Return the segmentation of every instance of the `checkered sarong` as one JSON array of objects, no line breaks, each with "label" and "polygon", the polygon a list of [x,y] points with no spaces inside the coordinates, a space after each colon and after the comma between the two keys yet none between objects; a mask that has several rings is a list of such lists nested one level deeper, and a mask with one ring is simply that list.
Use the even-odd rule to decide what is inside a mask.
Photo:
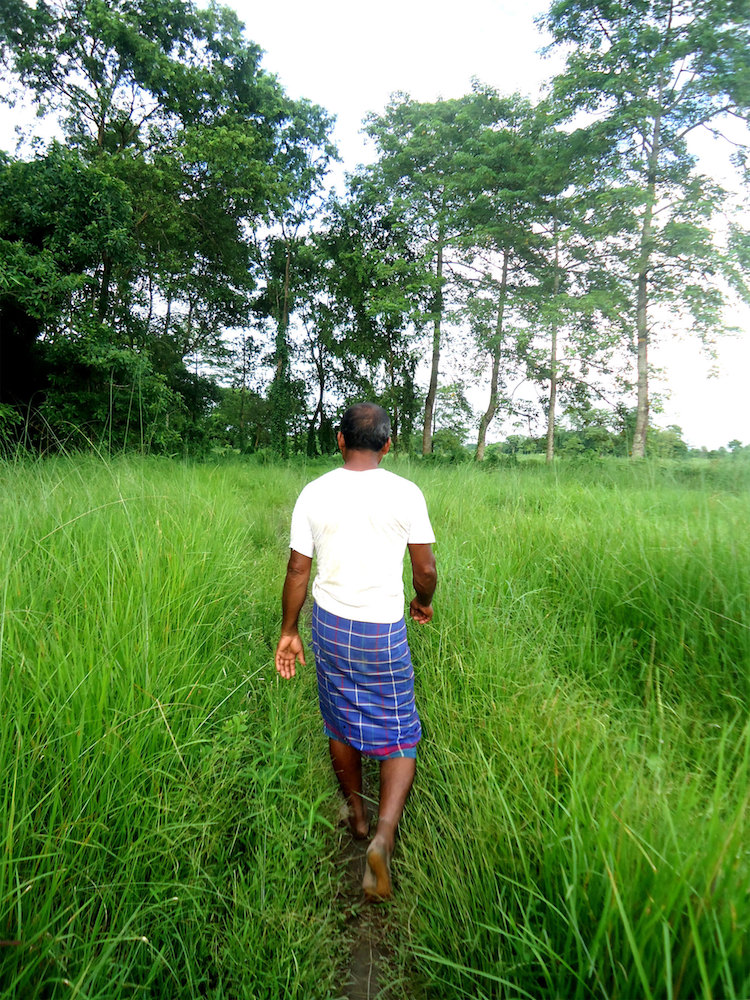
[{"label": "checkered sarong", "polygon": [[314,603],[312,623],[312,647],[316,661],[320,710],[327,728],[337,738],[370,756],[382,757],[404,749],[415,747],[421,738],[421,728],[414,701],[414,676],[403,618],[393,625],[352,621],[327,612]]}]

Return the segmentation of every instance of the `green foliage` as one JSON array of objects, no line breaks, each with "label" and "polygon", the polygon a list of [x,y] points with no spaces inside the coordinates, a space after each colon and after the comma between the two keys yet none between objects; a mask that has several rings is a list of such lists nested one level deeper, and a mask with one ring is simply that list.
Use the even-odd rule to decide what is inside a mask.
[{"label": "green foliage", "polygon": [[422,458],[434,457],[440,459],[446,459],[452,462],[461,462],[470,460],[471,456],[463,443],[464,435],[446,428],[442,428],[433,433],[433,453]]},{"label": "green foliage", "polygon": [[270,446],[269,405],[259,394],[247,389],[224,389],[218,404],[212,409],[209,420],[209,437],[212,447],[220,452],[229,449],[238,453],[253,452]]},{"label": "green foliage", "polygon": [[[563,422],[555,428],[555,454],[564,458],[617,456],[626,457],[631,453],[636,414],[633,410],[621,409],[614,414],[608,411],[586,407],[568,408]],[[690,454],[688,446],[683,440],[681,428],[671,424],[668,428],[651,427],[647,449],[648,456],[655,459],[683,459]],[[516,434],[507,436],[505,441],[495,447],[505,454],[543,454],[546,447],[546,437],[529,437]]]},{"label": "green foliage", "polygon": [[330,198],[323,226],[315,241],[319,293],[302,316],[306,330],[315,329],[316,339],[309,338],[310,373],[318,383],[320,400],[333,392],[345,402],[368,398],[383,405],[391,416],[394,448],[408,450],[420,403],[414,382],[420,343],[419,331],[432,296],[433,282],[422,261],[408,224],[390,206],[390,195],[377,178],[365,173],[351,178],[348,199]]},{"label": "green foliage", "polygon": [[472,409],[466,397],[464,388],[459,382],[439,387],[436,396],[436,402],[433,416],[437,433],[443,430],[448,437],[444,440],[453,439],[461,446],[465,444],[469,433],[468,426],[472,416]]},{"label": "green foliage", "polygon": [[22,423],[22,418],[16,409],[8,404],[0,403],[0,455],[3,455],[4,451],[10,447],[16,438],[18,426]]},{"label": "green foliage", "polygon": [[[301,101],[296,104],[284,126],[279,129],[271,166],[276,178],[276,187],[270,192],[265,219],[268,228],[256,236],[256,250],[265,278],[265,287],[255,303],[256,313],[272,322],[274,349],[270,357],[274,372],[268,395],[272,448],[286,458],[290,427],[294,426],[295,411],[299,391],[291,369],[290,318],[296,309],[309,317],[320,285],[317,256],[303,233],[311,224],[319,209],[323,183],[330,161],[337,154],[328,136],[333,122],[320,107]],[[325,420],[321,412],[321,426]]]},{"label": "green foliage", "polygon": [[374,182],[384,194],[390,217],[397,217],[408,227],[415,255],[421,260],[425,276],[424,285],[433,291],[423,319],[432,323],[432,341],[430,379],[425,399],[423,430],[423,453],[432,451],[431,436],[440,360],[443,344],[449,282],[456,250],[462,244],[465,219],[462,215],[471,196],[463,175],[472,161],[473,145],[478,127],[474,96],[428,103],[414,101],[404,94],[395,94],[382,116],[371,115],[367,120],[367,132],[376,144],[381,156],[370,172]]},{"label": "green foliage", "polygon": [[[703,128],[718,132],[729,115],[747,121],[750,21],[743,4],[653,0],[627,5],[581,0],[555,0],[542,20],[556,45],[566,46],[567,68],[538,105],[477,83],[462,97],[423,103],[400,93],[365,123],[378,159],[349,178],[347,195],[324,202],[327,172],[334,154],[331,116],[307,100],[292,100],[261,64],[261,52],[230,8],[168,0],[0,0],[0,56],[12,87],[31,98],[40,115],[57,118],[65,143],[37,144],[27,162],[0,156],[0,402],[29,412],[25,439],[40,446],[75,420],[85,438],[124,447],[240,449],[271,446],[281,456],[304,449],[310,457],[330,451],[336,411],[350,399],[373,398],[390,409],[398,447],[413,448],[419,409],[424,404],[422,448],[429,453],[437,420],[440,364],[448,344],[464,378],[489,368],[488,399],[478,427],[477,459],[495,413],[532,418],[541,406],[553,428],[557,409],[589,408],[606,396],[614,416],[633,383],[623,368],[637,354],[638,410],[633,428],[576,426],[556,438],[569,455],[606,452],[645,454],[649,410],[647,345],[655,332],[688,328],[710,345],[724,328],[727,291],[747,297],[748,235],[740,221],[715,226],[727,203],[722,189],[698,171],[691,141]],[[227,386],[243,400],[264,395],[267,428],[251,430],[228,394],[209,416]],[[680,442],[655,435],[650,455],[678,454]],[[523,380],[538,386],[538,401],[519,404],[515,388]],[[141,395],[137,434],[129,415],[128,393]],[[431,357],[426,392],[417,385],[418,362]],[[733,159],[744,170],[749,149],[737,145]]]},{"label": "green foliage", "polygon": [[[215,5],[200,11],[188,0],[167,4],[157,0],[102,5],[98,0],[75,0],[74,4],[3,5],[0,9],[1,52],[16,81],[31,93],[41,113],[59,112],[68,146],[53,145],[30,163],[3,162],[1,174],[0,255],[8,266],[0,294],[4,335],[15,339],[5,380],[26,403],[49,386],[41,365],[23,386],[24,363],[31,364],[38,338],[86,338],[93,324],[108,327],[107,344],[125,365],[150,367],[184,403],[193,423],[200,410],[198,379],[188,377],[186,364],[217,369],[225,360],[224,330],[247,325],[260,264],[253,232],[296,214],[325,171],[331,151],[327,136],[331,123],[322,110],[306,101],[290,101],[275,78],[260,68],[260,49],[243,37],[243,28],[233,12]],[[107,409],[108,382],[101,381],[97,404],[82,403],[83,411]],[[174,423],[161,429],[165,448],[180,432]],[[46,417],[60,397],[51,391],[46,398]],[[89,394],[97,393],[91,377],[97,365],[89,365]],[[55,417],[64,422],[72,416],[67,406]],[[61,390],[63,371],[57,370],[55,390]],[[3,384],[1,399],[12,391]]]},{"label": "green foliage", "polygon": [[76,448],[92,444],[107,450],[132,448],[166,453],[179,451],[184,437],[186,411],[182,397],[169,388],[164,377],[155,371],[147,355],[119,348],[108,342],[107,331],[94,329],[78,338],[59,337],[45,345],[45,358],[49,371],[49,383],[39,415],[43,425],[40,436],[52,451],[60,445]]}]

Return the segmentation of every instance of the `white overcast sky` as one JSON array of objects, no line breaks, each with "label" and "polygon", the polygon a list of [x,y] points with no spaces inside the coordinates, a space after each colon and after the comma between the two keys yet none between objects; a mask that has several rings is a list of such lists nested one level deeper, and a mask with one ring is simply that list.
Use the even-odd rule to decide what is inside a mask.
[{"label": "white overcast sky", "polygon": [[264,67],[276,74],[292,97],[306,97],[337,115],[336,134],[344,165],[350,168],[367,155],[360,127],[365,113],[382,111],[392,93],[403,90],[416,99],[427,101],[460,96],[470,91],[472,76],[508,92],[518,91],[534,97],[552,70],[553,63],[536,54],[543,40],[534,25],[534,17],[547,8],[540,0],[464,0],[384,0],[372,5],[353,3],[349,0],[289,0],[279,5],[243,0],[227,0],[246,25],[249,37],[265,50]]},{"label": "white overcast sky", "polygon": [[[287,0],[281,3],[253,0],[224,0],[246,25],[248,36],[265,50],[263,67],[276,74],[292,97],[307,97],[337,117],[335,137],[342,159],[338,175],[373,157],[360,130],[365,114],[382,111],[392,92],[403,91],[420,100],[457,97],[469,91],[473,76],[507,94],[516,90],[534,98],[559,65],[559,57],[543,58],[538,51],[546,42],[533,20],[549,6],[545,0],[381,0],[375,5],[342,0]],[[719,447],[734,438],[750,444],[750,408],[746,386],[750,367],[750,310],[744,309],[729,318],[743,330],[740,337],[722,340],[716,363],[705,359],[690,337],[658,346],[652,352],[652,362],[665,370],[663,379],[652,378],[652,390],[671,394],[663,413],[653,417],[660,426],[675,422],[683,428],[685,439],[693,446]],[[0,146],[9,150],[14,148],[9,115],[0,115]]]}]

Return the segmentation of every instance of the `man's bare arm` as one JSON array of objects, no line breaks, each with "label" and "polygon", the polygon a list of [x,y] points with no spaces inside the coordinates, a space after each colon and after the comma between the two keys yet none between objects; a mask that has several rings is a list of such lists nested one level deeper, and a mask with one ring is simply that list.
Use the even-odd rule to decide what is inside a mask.
[{"label": "man's bare arm", "polygon": [[433,619],[432,599],[436,588],[437,580],[436,564],[431,544],[422,544],[409,544],[408,548],[412,566],[413,583],[416,595],[410,604],[410,616],[418,623],[425,624]]},{"label": "man's bare arm", "polygon": [[275,658],[276,669],[283,678],[288,679],[295,675],[295,664],[298,659],[301,665],[305,665],[304,650],[298,631],[298,621],[300,612],[306,598],[312,563],[312,558],[303,555],[291,548],[282,595],[282,618],[281,635],[276,649]]}]

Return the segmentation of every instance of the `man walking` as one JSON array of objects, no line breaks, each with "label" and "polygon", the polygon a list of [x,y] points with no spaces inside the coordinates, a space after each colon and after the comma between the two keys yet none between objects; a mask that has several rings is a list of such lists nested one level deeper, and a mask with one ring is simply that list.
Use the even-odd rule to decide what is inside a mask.
[{"label": "man walking", "polygon": [[369,899],[380,900],[391,896],[390,864],[398,824],[415,775],[417,746],[422,734],[414,700],[413,672],[404,621],[403,558],[408,546],[416,595],[410,602],[410,616],[422,625],[432,620],[432,602],[437,576],[431,545],[435,541],[423,495],[415,484],[378,467],[390,447],[390,422],[386,411],[373,403],[359,403],[345,411],[337,438],[345,465],[309,483],[299,495],[292,517],[290,552],[282,598],[282,628],[275,656],[276,670],[285,679],[294,677],[296,661],[305,664],[303,645],[298,632],[298,617],[306,596],[313,556],[317,556],[317,572],[313,585],[312,647],[315,655],[320,706],[334,771],[348,806],[350,831],[357,840],[369,836],[369,823],[362,793],[362,754],[380,761],[379,811],[376,832],[367,849],[363,891]]}]

